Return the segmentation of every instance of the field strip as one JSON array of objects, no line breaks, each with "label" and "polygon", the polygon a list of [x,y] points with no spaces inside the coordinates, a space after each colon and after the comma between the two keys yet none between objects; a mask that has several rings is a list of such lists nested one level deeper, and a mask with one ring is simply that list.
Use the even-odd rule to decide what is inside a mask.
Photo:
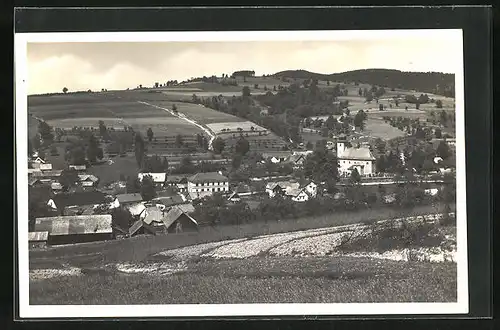
[{"label": "field strip", "polygon": [[[296,243],[300,243],[301,240],[309,239],[311,242],[324,236],[335,238],[334,240],[327,242],[329,246],[335,245],[337,240],[341,238],[342,233],[356,231],[369,227],[369,225],[359,223],[340,226],[312,229],[299,231],[256,236],[250,239],[239,239],[208,243],[183,247],[158,253],[157,255],[165,256],[183,260],[186,258],[197,257],[209,257],[217,259],[232,258],[236,258],[240,259],[255,256],[274,251],[278,252],[282,250],[280,247]],[[427,214],[401,218],[377,221],[373,224],[381,224],[393,221],[400,222],[404,220],[411,221],[426,220],[424,221],[432,222],[442,217],[442,214]],[[450,215],[454,215],[453,211]]]},{"label": "field strip", "polygon": [[205,132],[210,138],[208,145],[209,150],[213,149],[212,148],[212,143],[215,138],[215,134],[212,130],[205,126],[198,123],[194,120],[188,118],[185,114],[178,112],[178,114],[177,114],[173,111],[169,109],[165,108],[155,105],[142,101],[136,101],[139,103],[147,105],[156,108],[166,111],[172,115],[173,116],[186,121],[191,124],[196,126]]}]

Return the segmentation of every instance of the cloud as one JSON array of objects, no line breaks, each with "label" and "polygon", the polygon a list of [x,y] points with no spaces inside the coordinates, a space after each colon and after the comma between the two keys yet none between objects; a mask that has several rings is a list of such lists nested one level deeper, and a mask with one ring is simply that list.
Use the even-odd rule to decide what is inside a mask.
[{"label": "cloud", "polygon": [[164,82],[175,79],[180,81],[193,77],[227,74],[244,69],[253,69],[258,74],[270,74],[284,70],[302,69],[320,73],[335,73],[358,69],[373,68],[399,69],[405,71],[427,71],[456,72],[460,59],[459,43],[454,40],[433,38],[423,39],[383,39],[375,40],[335,41],[251,42],[182,42],[128,43],[63,43],[29,44],[28,49],[28,57],[29,93],[41,93],[59,91],[65,86],[71,90],[91,90],[132,88],[140,85],[151,86],[156,82]]}]

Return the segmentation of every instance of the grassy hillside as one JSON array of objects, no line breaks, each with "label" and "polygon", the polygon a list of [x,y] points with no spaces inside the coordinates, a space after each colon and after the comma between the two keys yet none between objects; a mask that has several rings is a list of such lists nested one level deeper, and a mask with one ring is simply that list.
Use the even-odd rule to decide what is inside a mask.
[{"label": "grassy hillside", "polygon": [[424,93],[432,93],[449,96],[454,96],[455,80],[454,74],[450,74],[434,72],[405,72],[397,70],[381,69],[364,69],[332,74],[325,74],[315,73],[303,70],[290,70],[278,72],[272,76],[276,77],[284,77],[300,79],[310,79],[327,80],[341,82],[353,82],[402,89],[413,90]]}]

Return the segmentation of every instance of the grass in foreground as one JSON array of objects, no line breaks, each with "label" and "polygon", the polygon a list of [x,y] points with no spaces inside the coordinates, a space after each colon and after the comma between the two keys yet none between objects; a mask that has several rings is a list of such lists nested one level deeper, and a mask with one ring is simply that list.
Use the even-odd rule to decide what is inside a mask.
[{"label": "grass in foreground", "polygon": [[111,274],[106,276],[86,275],[78,277],[66,277],[30,283],[30,304],[164,304],[197,303],[214,304],[219,303],[287,303],[382,302],[456,302],[456,264],[450,263],[435,264],[427,263],[382,261],[354,258],[255,258],[225,261],[203,260],[190,264],[187,272],[168,276],[127,275]]}]

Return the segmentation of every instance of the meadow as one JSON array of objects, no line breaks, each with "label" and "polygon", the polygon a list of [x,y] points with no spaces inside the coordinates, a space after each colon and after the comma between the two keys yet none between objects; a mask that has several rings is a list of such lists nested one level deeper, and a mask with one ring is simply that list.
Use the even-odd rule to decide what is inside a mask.
[{"label": "meadow", "polygon": [[161,107],[165,107],[171,110],[174,104],[179,112],[185,114],[188,118],[192,119],[201,124],[206,125],[206,124],[219,123],[243,122],[246,120],[223,112],[218,111],[196,104],[183,102],[165,101],[159,102],[150,102],[156,105]]},{"label": "meadow", "polygon": [[204,132],[197,127],[160,109],[137,102],[134,95],[134,91],[128,91],[132,97],[125,99],[119,95],[125,95],[125,91],[118,95],[109,93],[96,94],[91,96],[87,95],[73,94],[58,96],[54,100],[54,96],[41,96],[29,97],[28,112],[44,120],[53,127],[68,128],[80,126],[98,127],[98,123],[101,119],[106,126],[121,129],[125,126],[130,126],[135,130],[145,133],[150,127],[160,135],[168,134],[173,135],[181,134],[186,135],[192,135]]},{"label": "meadow", "polygon": [[198,303],[213,304],[246,303],[308,303],[399,302],[449,302],[456,301],[456,265],[452,263],[400,262],[353,258],[307,258],[307,262],[299,258],[265,258],[258,257],[241,260],[231,260],[217,261],[208,260],[196,261],[188,265],[185,272],[164,276],[158,275],[102,273],[75,276],[61,277],[32,282],[29,288],[30,304],[84,304],[89,305],[120,304],[194,304]]}]

